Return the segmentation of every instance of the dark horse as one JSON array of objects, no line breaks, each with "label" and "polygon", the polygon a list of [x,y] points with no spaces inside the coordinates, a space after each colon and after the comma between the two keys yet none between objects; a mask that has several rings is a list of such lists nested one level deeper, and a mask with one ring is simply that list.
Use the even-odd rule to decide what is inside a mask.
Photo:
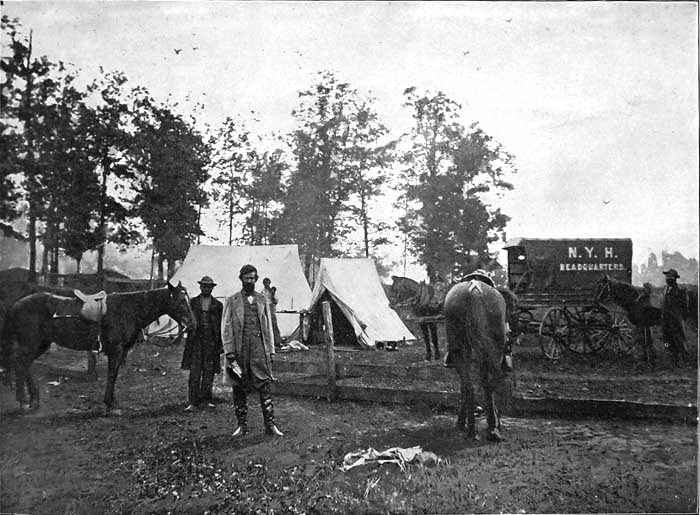
[{"label": "dark horse", "polygon": [[612,279],[605,274],[597,283],[594,295],[594,303],[602,303],[609,300],[623,308],[630,322],[635,326],[637,333],[637,339],[642,345],[645,355],[645,359],[650,362],[655,361],[653,346],[653,337],[650,327],[661,324],[661,309],[650,305],[650,289],[638,288],[630,284]]},{"label": "dark horse", "polygon": [[411,304],[411,308],[414,315],[423,318],[419,323],[426,349],[425,361],[430,361],[433,355],[435,360],[439,360],[441,356],[439,349],[439,344],[437,324],[437,319],[442,316],[443,304],[446,293],[449,287],[446,283],[438,283],[434,286],[421,281],[418,287],[418,291]]},{"label": "dark horse", "polygon": [[421,319],[418,323],[421,330],[426,349],[425,360],[430,361],[434,355],[435,359],[439,360],[440,356],[437,326],[437,318],[442,316],[442,304],[447,287],[444,283],[439,283],[435,286],[428,284],[424,281],[419,282],[406,277],[392,276],[391,296],[390,303],[398,307],[409,306],[412,314]]},{"label": "dark horse", "polygon": [[[79,316],[81,301],[76,298],[63,297],[46,292],[38,292],[22,298],[11,307],[7,314],[0,342],[0,365],[7,370],[13,369],[15,373],[17,399],[22,410],[39,408],[39,391],[31,377],[30,368],[33,361],[47,351],[52,342],[74,350],[95,350],[99,345],[108,358],[108,376],[104,398],[108,413],[120,414],[120,410],[114,398],[114,387],[120,367],[129,351],[135,344],[142,329],[162,315],[166,314],[191,329],[195,323],[186,289],[180,284],[173,286],[168,283],[167,287],[145,291],[109,294],[106,299],[107,311],[99,323],[87,322]],[[26,395],[25,384],[29,392],[29,400]]]},{"label": "dark horse", "polygon": [[454,365],[460,377],[461,400],[457,420],[457,426],[460,431],[466,429],[468,438],[478,439],[475,423],[475,413],[476,404],[471,375],[472,362],[478,366],[480,380],[485,396],[485,405],[488,425],[487,439],[491,441],[502,441],[500,430],[500,418],[494,393],[505,386],[506,373],[503,365],[507,346],[506,337],[506,302],[502,294],[495,288],[481,281],[471,280],[454,285],[448,292],[444,302],[444,310],[448,348]]}]

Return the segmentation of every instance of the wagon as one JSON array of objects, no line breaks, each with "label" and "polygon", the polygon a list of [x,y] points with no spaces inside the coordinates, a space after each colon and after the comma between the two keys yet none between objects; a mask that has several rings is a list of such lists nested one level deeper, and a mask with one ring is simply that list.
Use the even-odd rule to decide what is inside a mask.
[{"label": "wagon", "polygon": [[508,254],[508,287],[518,296],[520,313],[518,319],[520,332],[538,335],[539,344],[545,356],[553,361],[559,359],[565,350],[581,354],[594,352],[607,348],[622,354],[632,353],[634,341],[632,325],[623,310],[598,304],[594,301],[596,285],[604,274],[615,280],[631,283],[632,267],[632,239],[541,239],[517,238],[507,241],[504,247]]}]

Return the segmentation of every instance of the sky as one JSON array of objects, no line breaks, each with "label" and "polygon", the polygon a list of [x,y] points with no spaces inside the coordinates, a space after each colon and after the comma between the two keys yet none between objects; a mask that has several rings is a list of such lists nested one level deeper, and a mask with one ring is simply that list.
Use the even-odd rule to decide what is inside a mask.
[{"label": "sky", "polygon": [[635,263],[645,263],[650,252],[679,251],[686,257],[698,258],[698,123],[698,5],[693,2],[242,2],[21,2],[5,0],[3,13],[20,19],[26,30],[32,28],[35,52],[78,65],[88,76],[97,76],[97,66],[124,71],[130,81],[147,87],[158,100],[171,96],[185,112],[198,101],[205,105],[201,118],[214,125],[228,116],[255,117],[262,131],[287,132],[295,126],[291,112],[298,104],[298,92],[308,88],[320,70],[329,70],[364,94],[371,95],[382,121],[398,136],[410,128],[410,114],[401,106],[403,89],[414,85],[419,91],[442,92],[462,105],[462,122],[476,122],[514,156],[518,172],[510,179],[516,188],[505,195],[498,207],[512,218],[506,229],[507,237],[556,238],[633,238]]}]

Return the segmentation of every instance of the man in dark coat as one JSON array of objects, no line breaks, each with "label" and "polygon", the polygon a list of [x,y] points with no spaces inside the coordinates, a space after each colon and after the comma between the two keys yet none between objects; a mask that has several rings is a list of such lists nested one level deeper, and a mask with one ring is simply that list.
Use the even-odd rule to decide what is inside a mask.
[{"label": "man in dark coat", "polygon": [[686,340],[683,322],[688,309],[687,300],[687,292],[678,286],[677,280],[680,276],[675,269],[670,269],[662,273],[666,276],[666,287],[664,291],[664,296],[662,310],[662,327],[664,339],[672,354],[675,365],[681,365],[681,360],[688,361],[690,357],[686,345]]},{"label": "man in dark coat", "polygon": [[266,433],[273,436],[284,436],[275,424],[274,410],[270,391],[272,380],[272,357],[275,353],[274,340],[269,303],[264,295],[255,291],[255,284],[258,279],[257,269],[251,265],[246,265],[241,268],[239,275],[242,285],[242,290],[227,298],[225,303],[222,324],[222,337],[226,361],[227,374],[232,384],[234,411],[239,425],[232,435],[236,438],[248,433],[246,390],[255,389],[259,394]]},{"label": "man in dark coat", "polygon": [[182,361],[182,369],[189,370],[188,395],[189,403],[185,410],[192,411],[197,407],[215,407],[212,401],[212,388],[215,374],[221,373],[220,356],[223,351],[221,335],[221,324],[223,308],[222,303],[212,296],[212,291],[216,283],[208,276],[204,276],[199,282],[201,294],[190,300],[191,308],[197,323],[196,331],[188,335],[185,345]]}]

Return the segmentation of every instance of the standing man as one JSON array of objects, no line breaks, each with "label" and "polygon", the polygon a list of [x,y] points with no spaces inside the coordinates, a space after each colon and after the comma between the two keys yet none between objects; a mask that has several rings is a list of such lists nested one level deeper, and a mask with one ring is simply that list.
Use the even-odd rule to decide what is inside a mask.
[{"label": "standing man", "polygon": [[271,287],[271,280],[267,277],[263,279],[263,288],[262,293],[266,298],[269,304],[275,347],[281,347],[281,336],[277,322],[276,309],[278,301],[276,297],[276,287]]},{"label": "standing man", "polygon": [[220,355],[223,351],[221,335],[221,324],[223,304],[212,296],[213,289],[216,285],[211,277],[204,275],[199,283],[201,294],[189,300],[196,322],[196,330],[187,336],[181,365],[182,369],[189,370],[188,393],[189,404],[184,411],[191,412],[197,407],[204,407],[215,408],[212,399],[212,390],[214,375],[221,372]]},{"label": "standing man", "polygon": [[238,425],[233,435],[236,438],[248,433],[247,420],[247,405],[246,392],[255,389],[259,394],[266,434],[274,436],[284,436],[275,424],[273,403],[270,393],[272,378],[271,370],[272,358],[275,352],[273,336],[270,332],[270,308],[265,296],[255,291],[255,284],[258,279],[257,269],[248,263],[241,268],[239,275],[242,285],[242,290],[227,298],[224,307],[222,325],[222,338],[227,370],[232,382],[234,407]]},{"label": "standing man", "polygon": [[649,367],[653,369],[656,363],[656,356],[653,344],[653,337],[651,329],[653,322],[653,311],[656,309],[652,307],[651,302],[652,285],[647,282],[643,284],[642,291],[638,296],[635,302],[633,311],[635,320],[634,320],[636,335],[636,340],[641,342],[645,358]]},{"label": "standing man", "polygon": [[683,320],[687,311],[687,296],[686,291],[678,286],[677,280],[680,276],[675,269],[670,269],[662,273],[666,276],[666,287],[664,291],[664,296],[662,310],[662,327],[664,339],[673,356],[674,364],[677,366],[681,364],[681,356],[683,361],[689,360],[689,353],[686,346],[686,340],[683,323]]}]

